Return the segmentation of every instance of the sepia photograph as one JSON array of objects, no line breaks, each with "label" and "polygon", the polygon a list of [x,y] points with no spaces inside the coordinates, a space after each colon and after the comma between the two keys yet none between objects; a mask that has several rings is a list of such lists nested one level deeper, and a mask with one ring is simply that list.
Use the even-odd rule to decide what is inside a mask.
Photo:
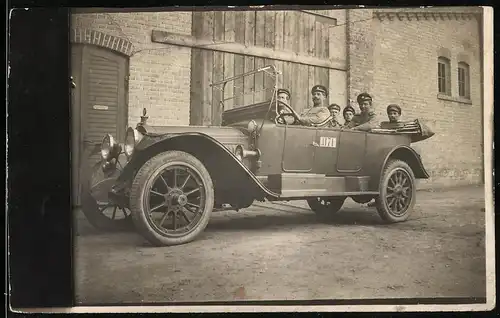
[{"label": "sepia photograph", "polygon": [[318,6],[288,9],[261,7],[188,10],[161,8],[136,9],[74,8],[70,18],[72,162],[72,196],[74,220],[74,281],[76,306],[152,305],[173,307],[177,305],[232,304],[297,301],[331,305],[338,301],[396,300],[403,303],[447,304],[446,299],[462,299],[460,304],[493,305],[495,296],[493,218],[491,186],[491,152],[492,104],[485,102],[485,72],[485,48],[484,7],[335,8]]}]

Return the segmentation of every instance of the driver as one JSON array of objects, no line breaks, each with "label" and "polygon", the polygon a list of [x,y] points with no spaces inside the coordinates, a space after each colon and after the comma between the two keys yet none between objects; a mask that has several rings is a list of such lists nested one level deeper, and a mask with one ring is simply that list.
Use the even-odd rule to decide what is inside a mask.
[{"label": "driver", "polygon": [[[279,115],[287,113],[290,113],[288,109],[279,104],[281,103],[280,102],[290,106],[290,103],[291,95],[289,90],[282,88],[281,88],[277,90],[277,95],[278,107],[277,111]],[[281,124],[282,123],[283,119],[287,124],[292,124],[294,120],[294,119],[287,116],[285,117],[281,118],[278,120]]]},{"label": "driver", "polygon": [[277,100],[286,104],[289,105],[290,103],[291,94],[290,93],[287,89],[281,88],[277,90]]},{"label": "driver", "polygon": [[326,87],[322,85],[315,85],[311,90],[312,97],[313,103],[313,107],[306,109],[300,114],[299,119],[301,123],[307,126],[314,124],[318,124],[324,122],[330,115],[329,109],[325,106],[328,93]]}]

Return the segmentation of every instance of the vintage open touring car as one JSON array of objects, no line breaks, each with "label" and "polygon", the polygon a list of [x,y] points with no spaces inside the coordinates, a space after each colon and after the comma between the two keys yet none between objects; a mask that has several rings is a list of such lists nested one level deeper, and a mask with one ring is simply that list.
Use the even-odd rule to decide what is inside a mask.
[{"label": "vintage open touring car", "polygon": [[[390,223],[404,221],[409,217],[416,200],[415,179],[429,177],[418,154],[409,145],[429,137],[434,133],[423,133],[423,125],[417,120],[392,128],[376,129],[369,132],[327,127],[328,120],[315,126],[304,126],[293,108],[277,100],[277,81],[275,81],[273,97],[265,102],[222,110],[222,126],[151,126],[147,124],[146,109],[137,127],[129,127],[124,142],[119,144],[110,134],[105,135],[99,150],[102,159],[87,173],[89,177],[82,187],[82,208],[90,223],[101,229],[111,229],[132,226],[153,245],[163,246],[187,243],[197,238],[207,225],[213,211],[228,208],[236,210],[249,207],[256,201],[277,201],[306,200],[311,210],[321,217],[327,217],[339,211],[348,196],[358,203],[366,203],[375,198],[377,211],[382,219]],[[276,79],[279,72],[272,65],[212,84],[224,87],[230,81],[259,72],[264,72]],[[105,208],[112,208],[112,217],[104,213]],[[120,209],[125,217],[114,220]],[[284,116],[292,117],[292,121],[283,121]],[[285,113],[277,111],[283,107],[287,109]]]}]

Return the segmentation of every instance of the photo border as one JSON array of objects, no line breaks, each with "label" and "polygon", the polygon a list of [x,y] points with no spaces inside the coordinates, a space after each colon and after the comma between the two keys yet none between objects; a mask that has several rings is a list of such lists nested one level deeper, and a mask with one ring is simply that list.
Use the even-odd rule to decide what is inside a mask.
[{"label": "photo border", "polygon": [[[69,14],[65,17],[68,22],[67,29],[56,31],[55,25],[63,27],[64,16],[69,9],[25,9],[26,17],[35,11],[45,15],[53,24],[48,23],[46,28],[37,27],[37,31],[46,36],[51,32],[58,35],[57,44],[53,44],[53,51],[37,49],[35,60],[30,60],[28,53],[34,43],[24,44],[22,54],[20,42],[27,40],[16,35],[23,22],[15,25],[13,11],[9,12],[10,28],[10,61],[8,77],[9,89],[8,123],[9,127],[7,144],[9,149],[8,176],[15,176],[16,180],[9,178],[8,235],[8,244],[11,265],[9,271],[11,275],[11,300],[10,309],[20,312],[87,313],[112,312],[156,313],[219,312],[281,312],[342,311],[368,312],[479,311],[491,310],[496,306],[495,271],[495,229],[493,191],[493,88],[493,7],[483,7],[483,91],[485,223],[486,279],[486,304],[428,304],[412,305],[404,304],[384,305],[380,304],[362,305],[347,304],[343,301],[331,301],[345,304],[333,305],[259,305],[249,300],[249,305],[232,305],[232,301],[224,305],[182,305],[170,304],[166,306],[149,305],[133,306],[77,306],[68,308],[68,290],[74,302],[73,283],[66,280],[73,278],[72,260],[67,263],[65,256],[71,259],[72,246],[67,252],[68,242],[63,242],[69,225],[73,225],[72,213],[68,213],[70,190],[70,163],[67,157],[60,155],[66,151],[70,152],[69,144],[71,128],[67,131],[56,124],[54,118],[60,119],[64,124],[70,115],[68,107],[70,93],[69,80]],[[37,183],[22,184],[18,183],[13,188],[12,183],[29,180],[24,178],[17,179],[16,172],[29,169],[32,174],[46,173],[45,178]],[[38,185],[45,188],[38,195],[40,199],[27,200],[19,198],[25,190],[36,190]],[[35,157],[28,157],[30,146],[47,156],[43,163],[45,172],[40,170],[40,163]],[[32,111],[31,107],[44,107],[45,117],[25,117],[26,113]],[[58,138],[49,139],[45,149],[36,143],[43,134]],[[38,218],[27,228],[34,237],[28,237],[25,220],[33,217],[32,210]],[[56,71],[46,69],[54,56],[58,56]],[[43,80],[27,82],[22,77],[32,77],[35,71]],[[30,273],[33,268],[24,266],[37,261],[40,266]],[[20,54],[23,60],[13,64],[14,54]],[[31,140],[18,137],[23,133],[34,136]],[[33,287],[39,283],[38,295],[33,296]],[[36,252],[42,255],[35,261],[30,254]],[[293,303],[296,301],[269,301],[269,303]],[[359,299],[351,302],[365,303],[371,300]],[[68,263],[71,276],[64,278],[62,273],[68,273]],[[24,161],[16,162],[20,153],[15,151],[20,151]],[[29,146],[18,144],[28,140]],[[37,20],[30,20],[31,25],[35,25]],[[30,281],[32,289],[26,289]],[[51,298],[46,293],[55,293]],[[32,67],[40,62],[39,68]],[[61,57],[65,51],[68,57]],[[17,206],[12,205],[13,200],[17,202]],[[342,5],[342,9],[352,7]],[[43,47],[43,43],[35,42],[39,45]],[[22,14],[23,9],[16,9]],[[299,301],[303,303],[316,301]]]}]

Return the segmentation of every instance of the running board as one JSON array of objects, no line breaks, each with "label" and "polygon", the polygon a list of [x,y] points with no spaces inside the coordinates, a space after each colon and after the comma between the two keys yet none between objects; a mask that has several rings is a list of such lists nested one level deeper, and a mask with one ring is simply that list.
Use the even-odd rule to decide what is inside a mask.
[{"label": "running board", "polygon": [[370,195],[377,195],[378,191],[370,191],[369,186],[370,177],[366,176],[327,177],[326,175],[322,174],[287,173],[276,175],[270,175],[265,179],[260,177],[264,184],[272,191],[280,194],[280,198],[320,197],[337,196]]}]

